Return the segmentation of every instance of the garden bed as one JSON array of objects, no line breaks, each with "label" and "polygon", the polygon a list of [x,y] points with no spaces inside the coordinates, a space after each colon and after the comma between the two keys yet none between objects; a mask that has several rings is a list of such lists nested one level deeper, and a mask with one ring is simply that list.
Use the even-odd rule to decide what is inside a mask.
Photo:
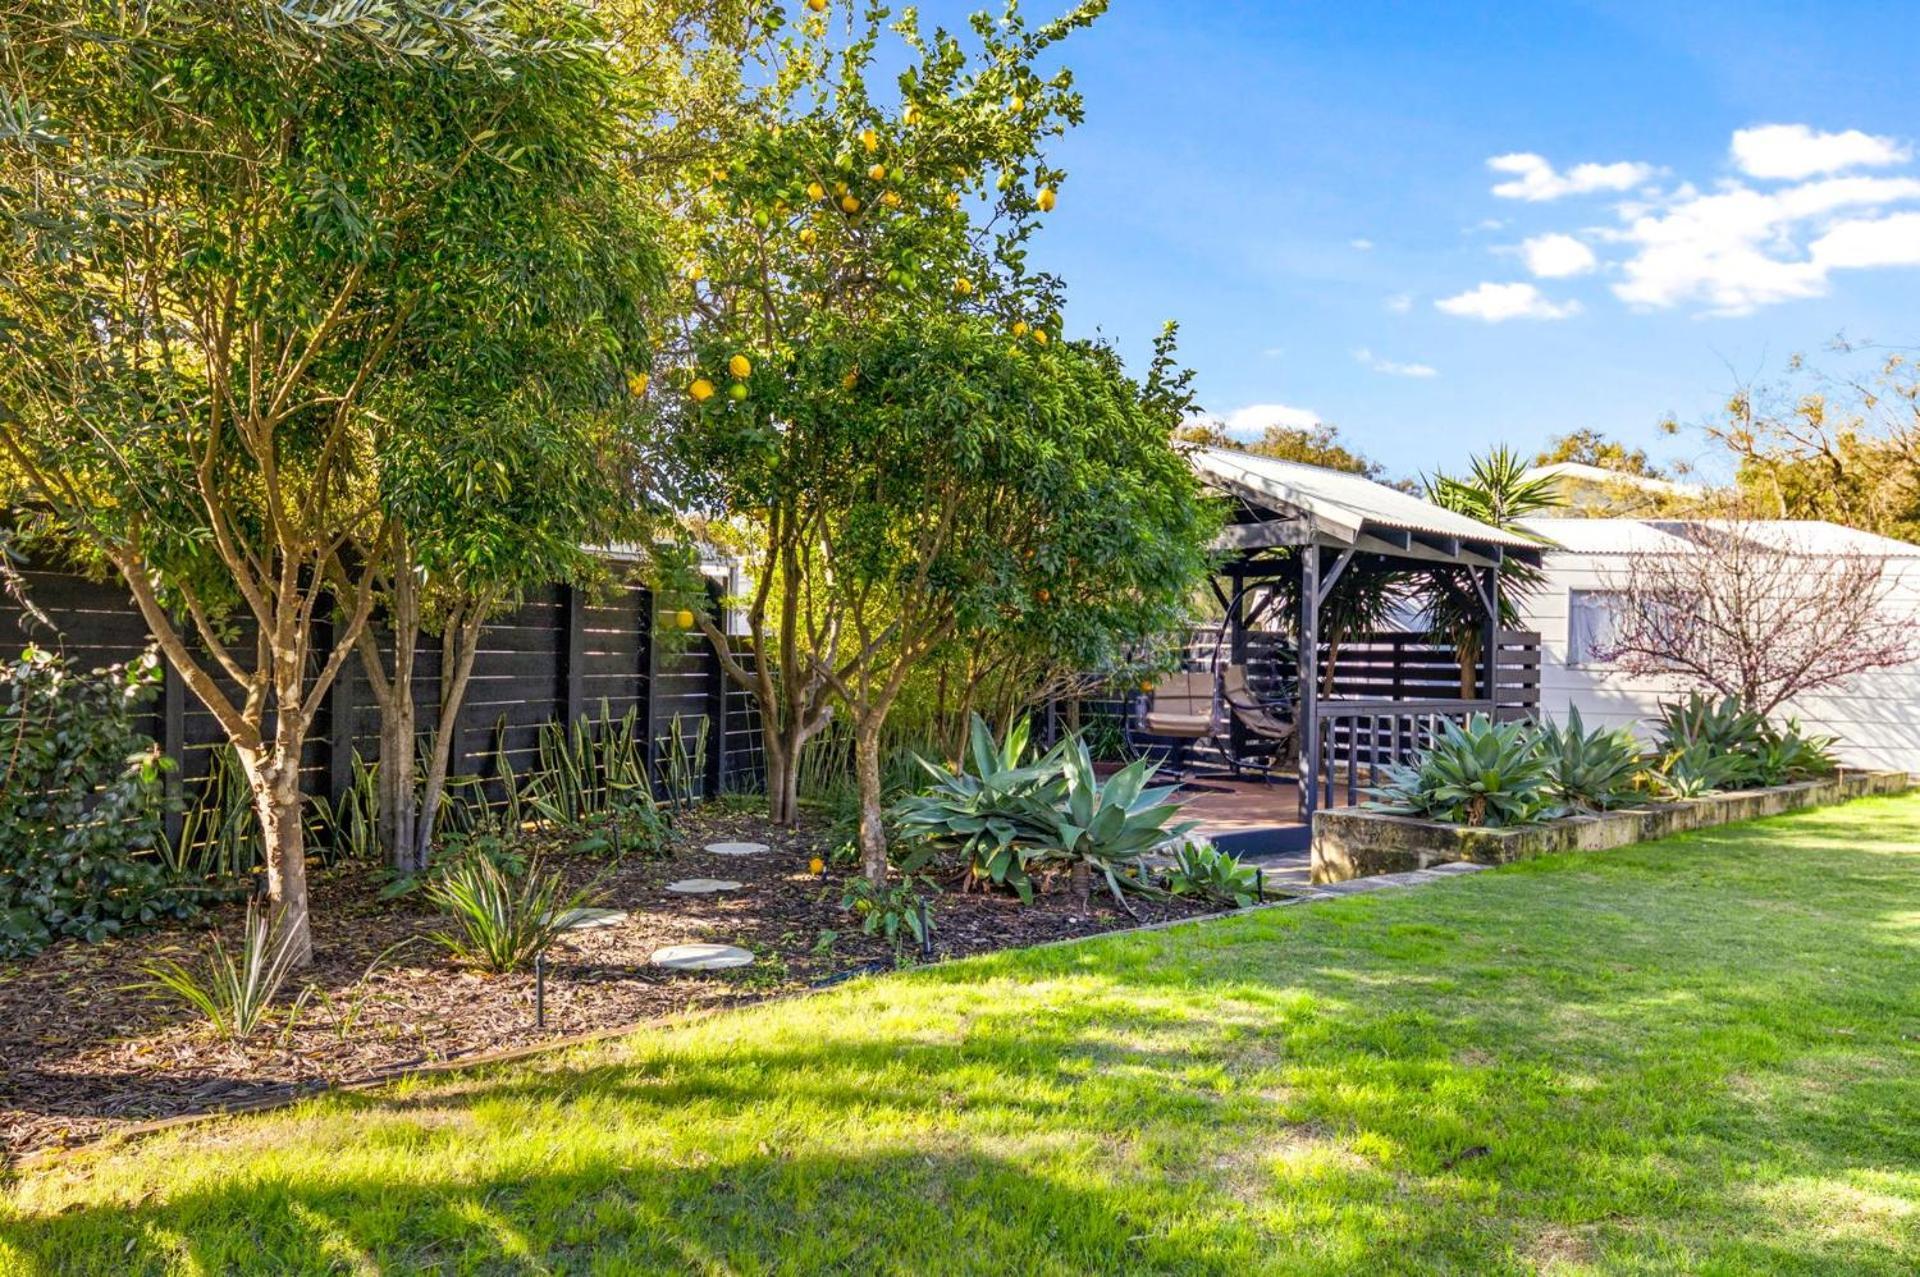
[{"label": "garden bed", "polygon": [[[568,933],[548,957],[544,1028],[535,1027],[533,975],[485,976],[457,966],[428,937],[449,923],[416,897],[382,901],[383,875],[371,864],[351,863],[320,873],[314,882],[316,964],[299,978],[317,987],[290,1031],[268,1030],[242,1048],[218,1040],[180,1007],[133,987],[146,963],[165,956],[198,963],[209,921],[235,941],[242,926],[237,905],[196,926],[161,930],[99,944],[59,943],[31,960],[0,967],[0,1156],[86,1141],[132,1123],[262,1103],[307,1089],[358,1081],[687,1011],[794,993],[859,972],[922,959],[914,945],[899,955],[887,941],[865,935],[840,905],[849,870],[834,866],[816,877],[808,862],[827,855],[832,841],[821,831],[771,832],[761,817],[709,807],[683,817],[665,854],[614,859],[568,850],[578,836],[554,836],[547,863],[582,885],[599,877],[603,906],[628,913],[617,925]],[[1210,912],[1218,906],[1134,896],[1135,918],[1098,894],[1084,916],[1073,909],[1062,882],[1025,907],[1012,896],[948,890],[931,899],[935,959],[1011,948]],[[732,943],[754,952],[754,964],[734,970],[681,975],[649,967],[650,954],[665,945],[702,941]],[[709,897],[671,894],[665,884],[689,876],[738,880],[739,890]],[[770,853],[726,858],[701,850],[705,843],[731,840],[770,842]]]},{"label": "garden bed", "polygon": [[1315,812],[1312,839],[1311,879],[1315,883],[1330,883],[1463,861],[1495,865],[1561,852],[1605,850],[1690,830],[1840,802],[1868,795],[1902,793],[1914,787],[1912,777],[1906,772],[1844,771],[1832,778],[1660,803],[1594,815],[1571,816],[1534,825],[1500,828],[1471,827],[1354,808]]}]

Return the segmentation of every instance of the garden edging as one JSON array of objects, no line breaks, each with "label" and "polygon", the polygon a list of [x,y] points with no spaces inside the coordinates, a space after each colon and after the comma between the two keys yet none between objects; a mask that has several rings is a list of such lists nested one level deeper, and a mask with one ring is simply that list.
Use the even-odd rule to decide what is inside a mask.
[{"label": "garden edging", "polygon": [[1454,862],[1497,865],[1560,852],[1604,850],[1708,827],[1832,804],[1866,796],[1904,793],[1915,786],[1911,774],[1892,771],[1843,771],[1832,778],[1754,790],[1732,792],[1593,815],[1572,816],[1531,826],[1508,828],[1469,827],[1361,809],[1321,810],[1314,815],[1311,851],[1311,882],[1318,884],[1417,870]]}]

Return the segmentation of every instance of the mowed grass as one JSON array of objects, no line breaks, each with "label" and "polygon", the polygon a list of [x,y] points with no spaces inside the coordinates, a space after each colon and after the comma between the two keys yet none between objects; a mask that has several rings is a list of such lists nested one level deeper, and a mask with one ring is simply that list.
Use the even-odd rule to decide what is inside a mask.
[{"label": "mowed grass", "polygon": [[21,1176],[0,1206],[0,1270],[9,1273],[643,1273],[1528,1272],[1902,1273],[1920,1270],[1920,799],[1892,799],[1730,828],[1622,851],[1547,860],[1425,887],[919,971],[647,1034],[552,1060],[204,1126]]}]

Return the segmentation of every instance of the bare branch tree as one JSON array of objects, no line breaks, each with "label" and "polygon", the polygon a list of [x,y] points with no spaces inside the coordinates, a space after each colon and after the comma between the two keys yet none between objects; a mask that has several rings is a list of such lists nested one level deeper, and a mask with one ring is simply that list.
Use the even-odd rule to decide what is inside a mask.
[{"label": "bare branch tree", "polygon": [[1815,550],[1804,540],[1743,519],[1677,525],[1693,548],[1685,553],[1636,553],[1606,584],[1616,596],[1613,634],[1596,646],[1596,655],[1629,674],[1674,676],[1727,695],[1736,695],[1764,714],[1803,693],[1842,686],[1865,672],[1906,664],[1920,656],[1911,623],[1893,614],[1886,605],[1898,577],[1889,574],[1885,558],[1856,550]]}]

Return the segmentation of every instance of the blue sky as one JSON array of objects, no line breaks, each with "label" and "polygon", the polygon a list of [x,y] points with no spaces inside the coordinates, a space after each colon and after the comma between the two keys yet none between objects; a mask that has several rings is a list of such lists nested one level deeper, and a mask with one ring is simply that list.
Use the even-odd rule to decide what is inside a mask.
[{"label": "blue sky", "polygon": [[[1894,344],[1920,343],[1920,92],[1911,73],[1912,5],[1234,3],[1229,0],[1116,0],[1111,13],[1064,52],[1086,96],[1088,122],[1053,151],[1070,176],[1036,254],[1070,285],[1069,333],[1105,332],[1139,365],[1162,319],[1177,318],[1206,409],[1249,428],[1272,418],[1327,420],[1400,475],[1449,464],[1500,440],[1531,450],[1557,431],[1593,426],[1670,459],[1705,460],[1710,451],[1696,432],[1663,439],[1656,427],[1670,413],[1689,423],[1709,414],[1741,377],[1778,371],[1789,353],[1817,350],[1837,332]],[[1058,6],[1028,0],[1035,19]]]}]

